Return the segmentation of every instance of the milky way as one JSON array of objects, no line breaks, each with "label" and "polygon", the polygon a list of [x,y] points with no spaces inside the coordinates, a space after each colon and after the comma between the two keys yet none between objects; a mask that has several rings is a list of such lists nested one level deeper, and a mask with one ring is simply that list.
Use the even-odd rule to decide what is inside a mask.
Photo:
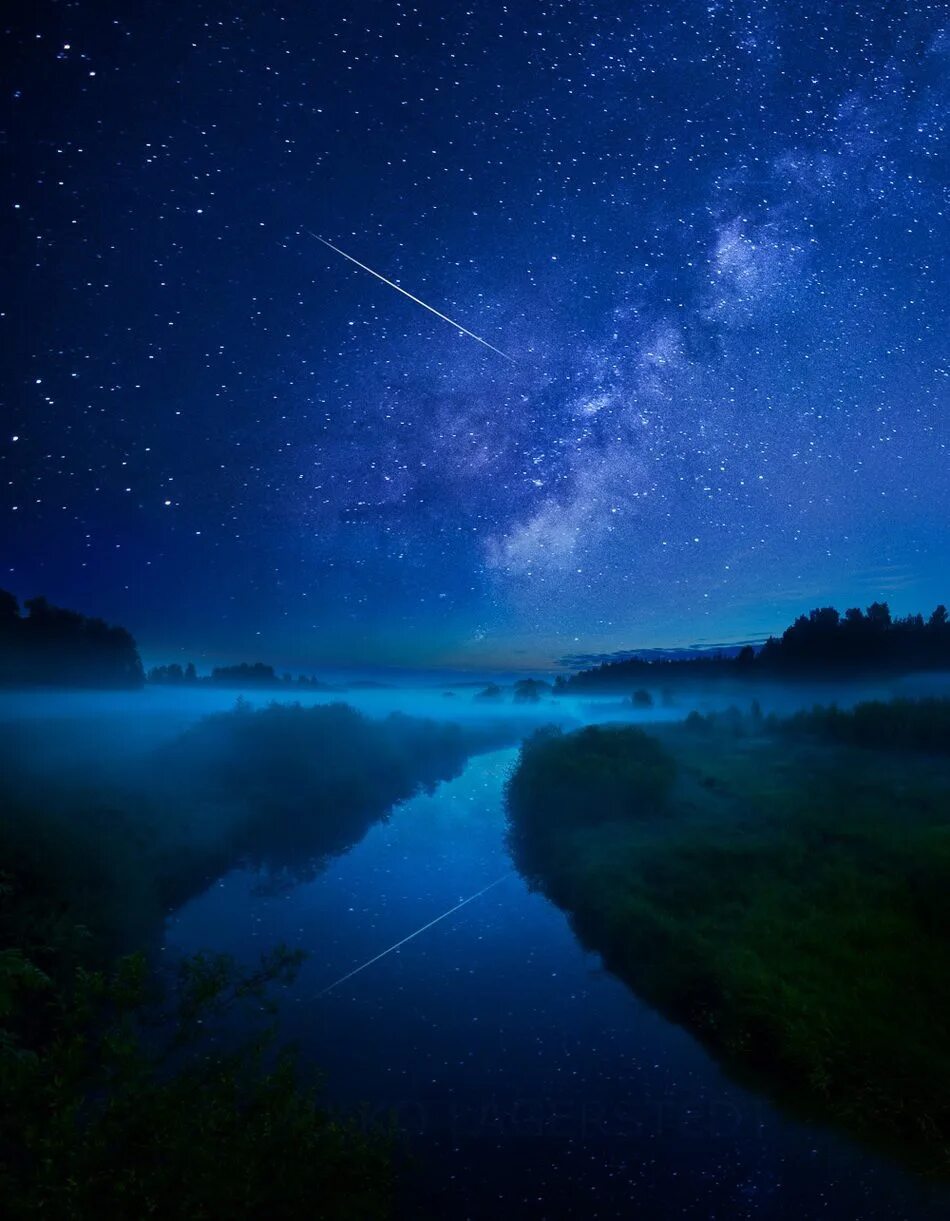
[{"label": "milky way", "polygon": [[[815,604],[864,605],[883,596],[900,613],[947,600],[950,486],[947,121],[950,110],[950,9],[947,5],[722,3],[449,5],[357,4],[25,5],[6,33],[8,186],[5,297],[4,584],[128,623],[149,656],[260,656],[283,663],[540,663],[570,653],[757,637]],[[510,364],[321,249],[303,230],[331,238],[515,359]]]}]

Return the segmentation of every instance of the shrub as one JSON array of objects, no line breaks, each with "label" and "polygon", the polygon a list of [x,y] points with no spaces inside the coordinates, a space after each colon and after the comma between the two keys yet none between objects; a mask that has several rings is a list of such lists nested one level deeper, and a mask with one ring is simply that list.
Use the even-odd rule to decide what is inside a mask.
[{"label": "shrub", "polygon": [[658,741],[638,728],[629,726],[592,726],[567,735],[555,730],[540,731],[523,745],[518,767],[509,784],[508,797],[512,806],[529,824],[536,821],[567,827],[650,817],[663,809],[677,773],[674,762]]}]

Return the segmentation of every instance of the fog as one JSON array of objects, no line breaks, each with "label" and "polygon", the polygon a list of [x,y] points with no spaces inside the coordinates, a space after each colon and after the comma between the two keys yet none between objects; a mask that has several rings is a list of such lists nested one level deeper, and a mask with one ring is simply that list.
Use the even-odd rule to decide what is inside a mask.
[{"label": "fog", "polygon": [[933,672],[854,682],[705,683],[647,686],[653,704],[644,708],[633,707],[629,698],[613,694],[543,695],[537,703],[515,702],[512,684],[499,684],[503,695],[497,700],[481,701],[477,697],[494,679],[439,682],[436,676],[431,682],[314,692],[247,689],[150,685],[141,690],[0,691],[0,724],[44,720],[85,725],[89,743],[97,739],[96,726],[108,730],[100,745],[107,750],[136,751],[174,734],[203,716],[232,709],[239,698],[257,708],[276,702],[313,706],[343,702],[373,718],[394,712],[463,724],[483,724],[505,719],[529,725],[555,722],[583,724],[611,718],[645,723],[683,719],[693,708],[706,713],[735,705],[743,709],[757,699],[763,711],[785,714],[818,704],[848,707],[863,700],[945,693],[950,685],[950,673]]},{"label": "fog", "polygon": [[[300,876],[357,843],[371,825],[422,788],[431,789],[462,770],[468,757],[494,749],[517,746],[541,726],[555,725],[565,730],[598,723],[673,724],[695,710],[704,713],[730,709],[784,715],[818,704],[846,707],[867,699],[939,693],[950,685],[947,675],[931,674],[863,684],[723,683],[640,691],[631,695],[553,695],[549,684],[494,684],[452,679],[402,686],[355,687],[345,692],[285,692],[151,685],[140,691],[37,691],[0,694],[0,742],[8,856],[32,859],[38,879],[57,860],[60,875],[43,878],[42,885],[92,896],[103,920],[125,945],[152,937],[171,908],[241,863]],[[128,903],[128,920],[118,913]]]},{"label": "fog", "polygon": [[[282,946],[306,958],[299,982],[281,1006],[281,1019],[312,1063],[327,1072],[329,1102],[349,1112],[368,1099],[374,1108],[409,1106],[426,1127],[414,1134],[416,1215],[461,1215],[462,1201],[482,1194],[487,1216],[500,1190],[542,1180],[553,1159],[566,1168],[579,1201],[591,1187],[623,1193],[623,1183],[603,1171],[621,1142],[633,1164],[653,1165],[657,1144],[650,1119],[662,1105],[687,1118],[708,1105],[756,1116],[735,1138],[698,1144],[691,1129],[662,1132],[671,1164],[654,1189],[663,1206],[679,1182],[709,1183],[735,1158],[767,1175],[772,1155],[797,1166],[805,1209],[822,1200],[829,1180],[848,1183],[850,1215],[886,1216],[915,1189],[875,1155],[843,1148],[822,1128],[792,1128],[779,1110],[725,1079],[713,1060],[680,1029],[595,964],[585,944],[611,962],[592,922],[589,943],[577,935],[578,886],[551,867],[531,870],[517,855],[509,801],[522,743],[544,725],[570,730],[605,723],[656,727],[652,737],[687,754],[684,810],[694,875],[676,873],[677,887],[658,887],[658,904],[686,887],[681,934],[687,937],[697,916],[690,893],[720,887],[723,911],[731,911],[736,873],[725,870],[722,845],[704,838],[713,826],[741,853],[749,851],[748,830],[728,826],[743,803],[728,796],[770,715],[878,699],[947,693],[950,675],[932,674],[860,683],[683,683],[619,694],[558,695],[541,682],[460,682],[456,677],[330,692],[157,685],[121,692],[38,691],[0,694],[0,858],[4,866],[4,930],[54,977],[68,982],[77,964],[107,967],[117,953],[144,949],[151,964],[173,968],[196,953],[229,953],[242,971],[256,972],[261,953]],[[485,1134],[495,1148],[510,1136],[526,1096],[540,1109],[595,1106],[615,1118],[592,1132],[541,1126],[518,1145],[518,1164],[505,1169],[484,1153]],[[585,884],[606,903],[611,878],[635,879],[635,869],[614,870],[615,840],[607,838],[598,861],[606,883]],[[457,1114],[482,1115],[489,1097],[502,1113],[503,1128],[458,1133]],[[551,827],[570,787],[557,777],[539,805],[539,826]],[[773,759],[807,759],[810,748],[769,729]],[[925,873],[929,850],[920,854],[917,891],[940,913],[939,886]],[[874,779],[842,804],[858,822],[879,789]],[[587,790],[568,804],[596,828],[600,789]],[[611,900],[618,927],[636,908],[621,889]],[[696,732],[676,722],[733,708],[743,715],[704,719]],[[610,1109],[621,1086],[623,1114],[636,1117],[635,1137]],[[631,861],[645,860],[657,841],[631,841]],[[565,777],[589,785],[598,775],[571,767]],[[793,841],[763,860],[796,859]],[[862,1212],[872,1181],[881,1212]],[[690,956],[672,952],[661,959],[677,970]],[[664,870],[644,868],[642,894]],[[881,779],[903,785],[901,764]],[[776,797],[799,775],[772,783]],[[868,877],[885,876],[871,854]],[[624,977],[638,981],[640,954]]]}]

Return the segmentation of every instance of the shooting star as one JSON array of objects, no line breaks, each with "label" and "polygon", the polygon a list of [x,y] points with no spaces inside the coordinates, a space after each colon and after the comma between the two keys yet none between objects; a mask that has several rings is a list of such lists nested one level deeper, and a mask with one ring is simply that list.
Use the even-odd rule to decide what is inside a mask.
[{"label": "shooting star", "polygon": [[304,230],[312,237],[333,251],[422,307],[440,319],[448,323],[459,331],[486,347],[510,362],[515,363],[513,358],[484,339],[412,294],[400,286],[364,264],[323,238],[309,230]]},{"label": "shooting star", "polygon": [[317,999],[325,995],[338,986],[345,982],[427,930],[512,876],[514,871],[510,871],[479,891],[465,899],[399,941],[330,984],[317,994]]}]

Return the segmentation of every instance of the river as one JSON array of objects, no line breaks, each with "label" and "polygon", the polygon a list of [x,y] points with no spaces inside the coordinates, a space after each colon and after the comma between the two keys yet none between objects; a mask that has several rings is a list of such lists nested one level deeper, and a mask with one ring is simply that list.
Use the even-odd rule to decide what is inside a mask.
[{"label": "river", "polygon": [[[807,1218],[943,1221],[950,1213],[947,1190],[923,1184],[832,1130],[803,1125],[729,1080],[692,1037],[648,1008],[579,946],[564,915],[513,873],[505,844],[503,785],[517,752],[507,749],[472,759],[460,777],[406,803],[312,879],[276,889],[248,870],[231,872],[169,919],[165,942],[169,957],[208,946],[252,963],[261,951],[280,942],[308,951],[305,966],[281,1006],[281,1030],[323,1068],[328,1100],[376,1120],[395,1113],[407,1158],[398,1216],[410,1218],[568,1217]],[[327,991],[334,982],[427,924],[427,929]],[[437,917],[488,886],[481,895],[435,923]]]}]

